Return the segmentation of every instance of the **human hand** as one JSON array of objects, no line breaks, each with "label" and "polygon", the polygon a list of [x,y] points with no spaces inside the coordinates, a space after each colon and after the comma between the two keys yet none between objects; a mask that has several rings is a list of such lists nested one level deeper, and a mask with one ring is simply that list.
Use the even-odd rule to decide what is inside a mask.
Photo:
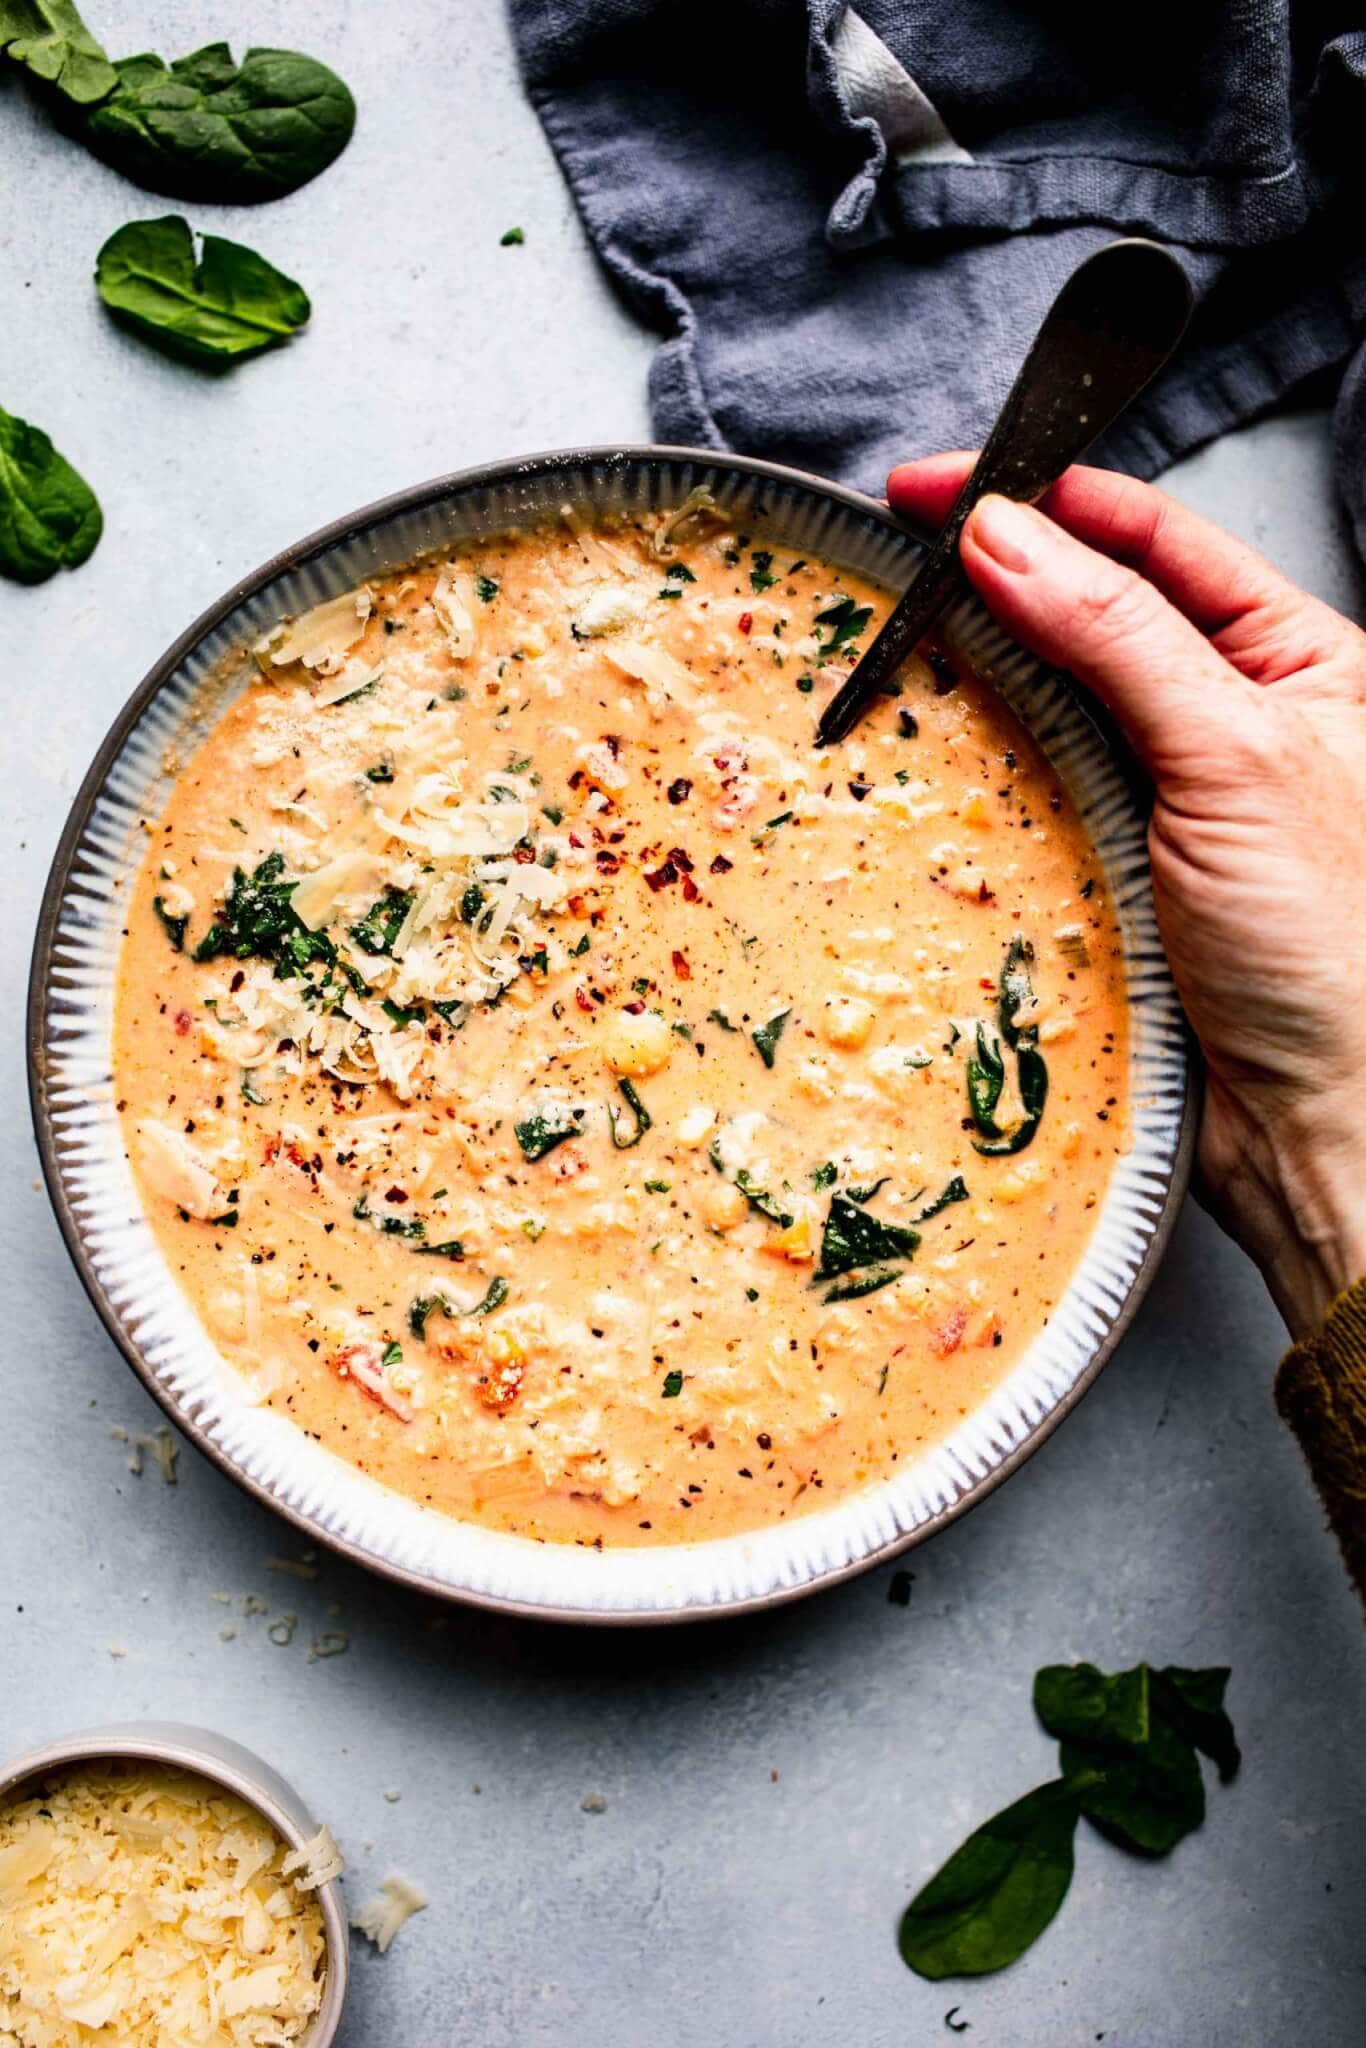
[{"label": "human hand", "polygon": [[[1069,670],[1111,708],[1156,783],[1149,845],[1159,926],[1186,1011],[1205,1053],[1209,1077],[1197,1159],[1208,1205],[1259,1266],[1295,1338],[1315,1329],[1335,1295],[1366,1272],[1366,633],[1293,585],[1253,551],[1151,487],[1104,471],[1074,467],[1034,510],[993,495],[976,506],[960,541],[964,569],[998,621],[1027,647]],[[946,453],[897,468],[887,482],[892,508],[931,527],[941,524],[976,457]]]}]

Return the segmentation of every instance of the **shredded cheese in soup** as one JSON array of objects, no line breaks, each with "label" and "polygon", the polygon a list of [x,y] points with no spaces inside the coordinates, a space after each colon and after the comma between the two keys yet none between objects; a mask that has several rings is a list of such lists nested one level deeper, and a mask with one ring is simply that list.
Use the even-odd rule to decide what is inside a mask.
[{"label": "shredded cheese in soup", "polygon": [[704,501],[671,518],[513,533],[330,601],[259,643],[253,680],[180,775],[129,906],[114,1055],[129,1153],[163,1250],[217,1343],[265,1400],[345,1459],[437,1510],[536,1538],[604,1545],[688,1541],[761,1526],[882,1480],[979,1402],[1043,1327],[1081,1254],[1126,1129],[1126,1036],[1119,935],[1094,852],[1049,765],[992,690],[940,651],[913,661],[847,743],[816,752],[814,720],[891,605],[886,591],[721,521]]}]

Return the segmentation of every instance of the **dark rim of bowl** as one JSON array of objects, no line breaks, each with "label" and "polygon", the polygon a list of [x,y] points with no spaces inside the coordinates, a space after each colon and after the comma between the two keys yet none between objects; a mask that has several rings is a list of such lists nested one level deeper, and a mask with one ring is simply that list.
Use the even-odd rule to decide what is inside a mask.
[{"label": "dark rim of bowl", "polygon": [[[522,1601],[459,1589],[382,1558],[288,1505],[233,1461],[178,1405],[150,1368],[104,1292],[67,1197],[48,1113],[44,1032],[52,951],[60,908],[87,818],[132,727],[185,657],[242,602],[274,580],[392,518],[485,486],[572,468],[630,468],[637,465],[696,466],[727,470],[836,502],[868,522],[916,538],[884,504],[855,489],[792,467],[714,449],[645,444],[548,451],[469,467],[390,494],[328,524],[281,551],[215,601],[173,642],[132,693],[110,728],[77,792],[54,856],[38,917],[27,997],[27,1061],[31,1110],[44,1180],[68,1252],[95,1311],[129,1365],[180,1433],[242,1489],[315,1541],[354,1563],[419,1593],[532,1620],[625,1627],[723,1619],[769,1609],[836,1586],[922,1543],[986,1499],[1040,1447],[1089,1390],[1132,1322],[1169,1240],[1188,1185],[1194,1150],[1200,1090],[1194,1062],[1190,1061],[1173,1171],[1151,1239],[1119,1310],[1078,1379],[1005,1458],[937,1513],[857,1559],[794,1585],[740,1600],[644,1611],[591,1610]],[[1076,699],[1114,747],[1113,727],[1095,716],[1095,707]],[[1120,749],[1121,765],[1132,782],[1132,766]]]}]

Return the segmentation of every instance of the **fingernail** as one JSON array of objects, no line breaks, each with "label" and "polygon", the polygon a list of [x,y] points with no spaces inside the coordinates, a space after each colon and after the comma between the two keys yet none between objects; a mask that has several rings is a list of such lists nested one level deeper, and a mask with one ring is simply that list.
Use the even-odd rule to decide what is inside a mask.
[{"label": "fingernail", "polygon": [[980,501],[971,516],[969,526],[974,542],[1003,568],[1015,572],[1027,570],[1037,559],[1039,517],[1029,508],[996,494],[989,494]]}]

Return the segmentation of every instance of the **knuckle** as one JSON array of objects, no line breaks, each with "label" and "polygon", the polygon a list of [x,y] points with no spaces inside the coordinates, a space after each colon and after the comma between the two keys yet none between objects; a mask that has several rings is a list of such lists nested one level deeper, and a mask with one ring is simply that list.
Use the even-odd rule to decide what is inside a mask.
[{"label": "knuckle", "polygon": [[1076,608],[1077,629],[1093,644],[1124,641],[1151,629],[1162,601],[1151,585],[1133,571],[1107,564],[1103,570],[1098,568],[1079,593]]}]

